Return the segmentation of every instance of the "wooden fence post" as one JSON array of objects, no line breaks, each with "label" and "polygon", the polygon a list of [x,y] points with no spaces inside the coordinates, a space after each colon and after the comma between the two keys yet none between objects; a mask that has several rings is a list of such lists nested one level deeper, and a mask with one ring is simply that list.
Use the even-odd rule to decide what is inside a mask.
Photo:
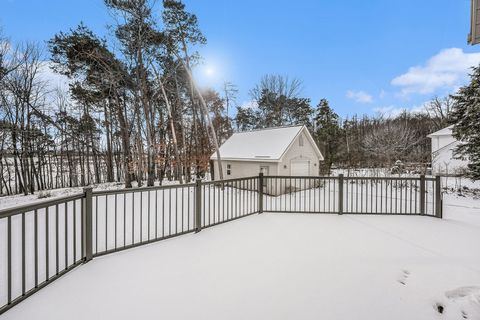
[{"label": "wooden fence post", "polygon": [[83,233],[82,238],[84,245],[84,263],[91,261],[93,257],[93,223],[92,200],[92,187],[86,187],[84,189],[85,199],[84,197],[83,218]]},{"label": "wooden fence post", "polygon": [[344,175],[342,174],[340,174],[338,178],[339,184],[339,188],[338,207],[338,214],[341,215],[343,214],[343,208],[344,190]]},{"label": "wooden fence post", "polygon": [[436,217],[441,219],[442,217],[442,211],[441,184],[441,180],[440,176],[436,176],[435,179],[435,215]]},{"label": "wooden fence post", "polygon": [[195,233],[196,233],[200,232],[202,228],[201,223],[201,213],[202,193],[202,183],[201,179],[197,179],[196,181],[195,196]]},{"label": "wooden fence post", "polygon": [[420,213],[421,215],[425,215],[425,210],[426,192],[426,184],[425,175],[420,175]]},{"label": "wooden fence post", "polygon": [[258,192],[258,213],[263,213],[263,197],[264,181],[263,177],[264,175],[263,173],[259,173]]}]

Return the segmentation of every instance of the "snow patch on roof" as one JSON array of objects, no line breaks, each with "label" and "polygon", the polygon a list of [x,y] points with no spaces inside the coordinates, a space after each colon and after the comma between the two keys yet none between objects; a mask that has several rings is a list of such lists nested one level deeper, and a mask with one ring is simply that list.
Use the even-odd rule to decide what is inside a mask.
[{"label": "snow patch on roof", "polygon": [[453,124],[452,126],[447,127],[435,132],[428,135],[427,137],[440,136],[445,136],[452,135]]},{"label": "snow patch on roof", "polygon": [[[301,126],[292,126],[290,127],[282,127],[234,133],[220,148],[220,154],[222,159],[255,160],[279,160],[300,131],[305,127]],[[216,161],[217,157],[215,152],[210,158]]]}]

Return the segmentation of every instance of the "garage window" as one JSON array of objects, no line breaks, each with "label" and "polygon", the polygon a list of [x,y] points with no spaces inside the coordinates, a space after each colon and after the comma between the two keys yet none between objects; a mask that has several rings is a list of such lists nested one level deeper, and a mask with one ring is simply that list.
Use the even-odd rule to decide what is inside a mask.
[{"label": "garage window", "polygon": [[304,146],[304,143],[303,136],[300,136],[299,139],[299,146],[302,147]]},{"label": "garage window", "polygon": [[227,164],[227,175],[231,175],[231,164]]}]

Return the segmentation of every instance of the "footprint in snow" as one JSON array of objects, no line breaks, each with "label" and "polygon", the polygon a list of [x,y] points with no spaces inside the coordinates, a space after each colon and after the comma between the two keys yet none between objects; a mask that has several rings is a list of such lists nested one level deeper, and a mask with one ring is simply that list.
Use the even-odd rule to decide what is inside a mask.
[{"label": "footprint in snow", "polygon": [[436,303],[434,307],[438,313],[443,314],[445,309],[446,308],[442,305],[444,304],[438,303]]},{"label": "footprint in snow", "polygon": [[480,287],[476,286],[465,286],[467,287],[462,287],[452,290],[445,292],[445,296],[451,300],[466,299],[470,300],[477,303],[478,304],[480,304]]},{"label": "footprint in snow", "polygon": [[410,274],[411,273],[407,270],[402,270],[402,273],[399,279],[397,280],[400,284],[405,285],[406,285],[407,279],[409,278]]},{"label": "footprint in snow", "polygon": [[[461,319],[480,319],[480,312],[479,314],[480,306],[480,287],[476,286],[471,286],[467,287],[461,287],[453,290],[445,291],[445,297],[447,297],[450,302],[456,305],[455,309],[459,310],[460,312]],[[436,303],[434,306],[435,310],[440,314],[445,313],[445,305],[441,303]],[[466,309],[471,309],[467,313]]]}]

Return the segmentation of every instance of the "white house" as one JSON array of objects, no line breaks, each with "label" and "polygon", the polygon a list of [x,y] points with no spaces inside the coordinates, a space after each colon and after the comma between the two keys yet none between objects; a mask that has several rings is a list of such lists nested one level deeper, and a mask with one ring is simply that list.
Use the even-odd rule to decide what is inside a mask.
[{"label": "white house", "polygon": [[[238,178],[258,175],[261,171],[266,176],[270,175],[275,176],[317,176],[319,173],[319,162],[324,159],[313,138],[305,126],[290,126],[235,133],[220,147],[220,151],[224,179]],[[218,180],[218,163],[216,153],[211,156],[214,166],[213,180]],[[284,186],[282,189],[288,188],[290,186]]]},{"label": "white house", "polygon": [[463,173],[467,166],[468,161],[454,158],[454,149],[461,143],[452,136],[452,126],[449,126],[427,136],[431,139],[432,149],[432,175],[454,175]]}]

